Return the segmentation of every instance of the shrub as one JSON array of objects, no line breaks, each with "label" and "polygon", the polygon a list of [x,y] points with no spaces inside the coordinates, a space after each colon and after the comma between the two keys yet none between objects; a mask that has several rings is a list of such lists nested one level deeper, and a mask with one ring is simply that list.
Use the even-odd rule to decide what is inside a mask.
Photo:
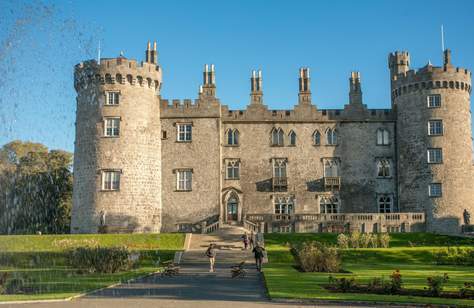
[{"label": "shrub", "polygon": [[23,275],[16,274],[11,278],[6,280],[5,286],[4,289],[4,293],[9,294],[35,293],[36,289],[34,286],[35,280],[30,277]]},{"label": "shrub", "polygon": [[3,272],[1,273],[0,274],[0,294],[1,294],[5,293],[6,289],[6,285],[8,277],[9,277],[9,273],[7,272]]},{"label": "shrub", "polygon": [[331,276],[329,276],[329,282],[330,286],[337,290],[342,292],[344,293],[353,289],[357,287],[357,284],[354,278],[335,278]]},{"label": "shrub", "polygon": [[338,235],[337,240],[338,247],[342,249],[345,249],[349,248],[349,238],[343,233],[342,233]]},{"label": "shrub", "polygon": [[305,272],[339,272],[341,263],[341,257],[337,248],[324,246],[324,245],[318,242],[304,242],[302,245],[291,247],[291,251],[294,256],[297,263],[300,268]]},{"label": "shrub", "polygon": [[459,291],[459,295],[462,299],[463,298],[469,297],[474,295],[473,293],[474,293],[472,288],[473,286],[473,284],[469,282],[464,282],[463,288],[462,286]]},{"label": "shrub", "polygon": [[360,232],[356,231],[355,231],[350,234],[350,244],[352,248],[359,248]]},{"label": "shrub", "polygon": [[101,273],[113,273],[124,270],[127,270],[131,268],[133,264],[130,260],[130,253],[125,247],[113,247],[109,248],[95,247],[80,247],[69,251],[67,258],[69,265],[85,272],[92,273],[96,272]]},{"label": "shrub", "polygon": [[363,233],[365,234],[361,234],[359,240],[359,246],[362,248],[368,248],[371,241],[371,234]]},{"label": "shrub", "polygon": [[474,266],[474,248],[454,247],[448,247],[450,248],[441,249],[432,253],[436,264],[443,265],[461,265]]},{"label": "shrub", "polygon": [[370,236],[369,240],[369,244],[371,248],[377,248],[378,246],[378,240],[377,235],[376,235],[372,233],[370,233],[369,236]]},{"label": "shrub", "polygon": [[378,236],[378,241],[379,247],[383,248],[387,248],[389,247],[390,239],[390,235],[387,233],[379,233]]},{"label": "shrub", "polygon": [[443,276],[438,276],[428,277],[427,279],[428,289],[430,293],[434,296],[439,296],[443,288],[443,284],[445,284],[449,279],[448,274],[446,273],[445,272]]},{"label": "shrub", "polygon": [[390,293],[395,294],[399,293],[401,291],[402,287],[402,276],[399,270],[400,269],[396,269],[390,276]]},{"label": "shrub", "polygon": [[374,290],[382,287],[384,282],[383,282],[382,278],[375,277],[371,279],[368,284],[368,288],[371,290]]}]

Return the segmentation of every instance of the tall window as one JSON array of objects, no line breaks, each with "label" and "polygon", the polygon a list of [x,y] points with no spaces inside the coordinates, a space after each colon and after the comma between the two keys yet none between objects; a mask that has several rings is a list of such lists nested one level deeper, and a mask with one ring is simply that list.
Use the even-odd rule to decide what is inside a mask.
[{"label": "tall window", "polygon": [[339,163],[338,159],[325,159],[324,162],[324,176],[327,177],[338,177],[339,175]]},{"label": "tall window", "polygon": [[120,128],[120,118],[105,118],[104,133],[105,136],[110,137],[115,137],[119,136]]},{"label": "tall window", "polygon": [[106,105],[118,105],[119,103],[119,92],[107,92],[106,95]]},{"label": "tall window", "polygon": [[282,129],[280,128],[276,129],[275,127],[272,131],[272,145],[275,146],[283,146],[284,144],[284,134]]},{"label": "tall window", "polygon": [[227,144],[230,145],[238,145],[239,143],[239,131],[236,129],[231,129],[227,130]]},{"label": "tall window", "polygon": [[102,172],[102,190],[119,190],[120,188],[120,171],[116,171],[106,170]]},{"label": "tall window", "polygon": [[392,208],[393,201],[392,203],[393,199],[392,196],[388,195],[382,195],[378,197],[378,202],[379,212],[382,213],[389,213],[393,212],[393,206]]},{"label": "tall window", "polygon": [[192,189],[192,170],[179,170],[176,172],[177,176],[177,190],[180,191],[191,191]]},{"label": "tall window", "polygon": [[377,162],[377,176],[380,177],[390,177],[391,175],[390,160],[386,159],[382,159],[378,161]]},{"label": "tall window", "polygon": [[317,129],[313,134],[313,144],[317,146],[319,146],[321,143],[321,135],[319,131]]},{"label": "tall window", "polygon": [[285,178],[287,175],[286,168],[287,164],[286,159],[274,159],[273,162],[273,177],[280,178]]},{"label": "tall window", "polygon": [[432,120],[428,122],[428,135],[433,136],[438,135],[442,135],[443,133],[443,125],[442,120]]},{"label": "tall window", "polygon": [[337,134],[335,129],[333,129],[329,128],[328,130],[327,128],[326,134],[327,144],[330,145],[337,145]]},{"label": "tall window", "polygon": [[432,148],[427,150],[427,159],[428,163],[442,163],[442,149],[440,148]]},{"label": "tall window", "polygon": [[228,179],[239,179],[240,175],[240,161],[238,160],[228,160],[226,164],[226,172],[227,170],[226,177]]},{"label": "tall window", "polygon": [[292,214],[294,211],[294,197],[279,196],[275,196],[274,198],[275,214]]},{"label": "tall window", "polygon": [[292,146],[296,146],[296,133],[293,131],[292,130],[289,134],[290,144]]},{"label": "tall window", "polygon": [[338,213],[339,211],[339,200],[337,197],[333,196],[334,197],[325,197],[321,198],[320,203],[320,213],[325,214],[331,214]]},{"label": "tall window", "polygon": [[390,134],[388,130],[386,129],[378,129],[377,132],[377,145],[389,145],[390,143]]},{"label": "tall window", "polygon": [[428,95],[427,98],[428,107],[431,108],[437,108],[441,107],[441,95]]},{"label": "tall window", "polygon": [[190,142],[192,139],[192,125],[190,124],[177,124],[177,141],[182,142]]},{"label": "tall window", "polygon": [[429,196],[432,197],[441,197],[442,195],[442,184],[440,183],[431,183],[429,186]]}]

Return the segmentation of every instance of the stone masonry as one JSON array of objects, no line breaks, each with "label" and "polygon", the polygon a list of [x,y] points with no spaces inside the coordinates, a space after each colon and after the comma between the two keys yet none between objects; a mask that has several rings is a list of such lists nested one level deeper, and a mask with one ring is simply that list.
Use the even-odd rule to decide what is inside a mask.
[{"label": "stone masonry", "polygon": [[[264,102],[262,72],[252,72],[250,102],[245,110],[231,110],[216,97],[215,67],[206,65],[197,100],[168,100],[161,98],[162,72],[158,65],[156,42],[153,47],[149,44],[146,53],[146,61],[140,64],[124,57],[88,61],[77,65],[75,72],[75,87],[77,91],[77,108],[72,229],[73,233],[116,232],[205,231],[206,225],[249,223],[263,232],[340,232],[346,230],[407,232],[424,230],[443,233],[460,233],[463,209],[474,212],[474,173],[472,151],[470,102],[471,72],[452,65],[450,52],[446,50],[442,68],[428,65],[416,71],[409,69],[409,53],[397,52],[389,55],[392,109],[369,109],[363,104],[360,74],[354,71],[349,78],[349,102],[341,109],[319,109],[311,101],[309,68],[300,68],[298,102],[292,110],[271,110]],[[119,118],[120,129],[116,136],[106,136],[108,118]],[[442,135],[428,136],[428,121],[442,120]],[[436,163],[428,163],[428,149],[441,149],[442,159]],[[107,174],[111,171],[120,174],[117,187],[108,187]],[[106,104],[110,92],[118,93],[119,104]],[[440,105],[433,108],[428,107],[429,97],[439,95]],[[181,140],[180,126],[190,130],[190,140]],[[437,195],[429,189],[434,184],[441,188]],[[237,175],[229,172],[230,165],[237,167]],[[184,170],[193,177],[180,179]],[[187,190],[180,186],[184,181],[190,185]],[[274,169],[277,164],[283,164],[283,169]]]}]

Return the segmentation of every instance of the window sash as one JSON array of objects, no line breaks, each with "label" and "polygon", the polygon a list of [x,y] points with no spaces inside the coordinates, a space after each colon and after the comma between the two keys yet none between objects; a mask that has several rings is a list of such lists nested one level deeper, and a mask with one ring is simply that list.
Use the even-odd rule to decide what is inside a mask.
[{"label": "window sash", "polygon": [[428,149],[428,163],[441,163],[442,161],[442,150],[440,149]]},{"label": "window sash", "polygon": [[104,171],[102,177],[103,175],[103,180],[102,189],[105,190],[118,190],[120,187],[120,172],[118,171]]},{"label": "window sash", "polygon": [[378,177],[390,177],[391,170],[390,167],[391,167],[389,161],[379,161],[377,165],[378,170],[377,175],[378,173]]},{"label": "window sash", "polygon": [[239,177],[239,173],[240,165],[238,162],[234,162],[234,163],[231,162],[227,164],[227,178],[230,179],[238,179]]},{"label": "window sash", "polygon": [[382,213],[391,213],[393,210],[392,206],[393,202],[391,201],[393,201],[391,196],[386,196],[384,197],[380,197],[378,201],[379,208],[379,212]]},{"label": "window sash", "polygon": [[192,139],[192,125],[190,124],[178,124],[177,127],[178,131],[177,138],[178,141],[191,141]]},{"label": "window sash", "polygon": [[119,103],[119,92],[107,92],[107,96],[106,105],[118,105]]},{"label": "window sash", "polygon": [[286,163],[284,162],[276,162],[275,160],[274,165],[274,177],[286,177]]},{"label": "window sash", "polygon": [[443,125],[441,120],[435,120],[433,121],[429,121],[428,124],[428,134],[431,135],[442,135],[443,133]]},{"label": "window sash", "polygon": [[429,196],[432,197],[440,197],[442,194],[442,185],[439,183],[433,183],[429,185]]},{"label": "window sash", "polygon": [[118,118],[106,118],[105,121],[105,135],[108,136],[119,136],[120,128],[120,119]]},{"label": "window sash", "polygon": [[314,145],[320,145],[321,141],[321,136],[319,132],[316,132],[314,135]]},{"label": "window sash", "polygon": [[178,171],[177,174],[177,190],[183,191],[187,191],[192,189],[192,172],[190,171]]},{"label": "window sash", "polygon": [[275,214],[284,214],[288,215],[293,213],[294,207],[294,201],[292,198],[288,199],[284,198],[277,198],[275,201]]},{"label": "window sash", "polygon": [[292,145],[296,145],[296,135],[293,131],[291,134],[290,132],[290,144]]},{"label": "window sash", "polygon": [[428,107],[433,108],[441,107],[441,96],[439,95],[429,95],[427,98],[428,103]]}]

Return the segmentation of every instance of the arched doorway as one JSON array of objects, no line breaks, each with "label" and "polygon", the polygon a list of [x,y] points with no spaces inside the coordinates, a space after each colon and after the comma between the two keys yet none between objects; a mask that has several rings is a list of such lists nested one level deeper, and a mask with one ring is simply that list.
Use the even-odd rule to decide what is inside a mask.
[{"label": "arched doorway", "polygon": [[232,192],[227,201],[226,208],[227,221],[230,222],[239,220],[238,219],[238,215],[239,199],[237,195],[233,192]]}]

